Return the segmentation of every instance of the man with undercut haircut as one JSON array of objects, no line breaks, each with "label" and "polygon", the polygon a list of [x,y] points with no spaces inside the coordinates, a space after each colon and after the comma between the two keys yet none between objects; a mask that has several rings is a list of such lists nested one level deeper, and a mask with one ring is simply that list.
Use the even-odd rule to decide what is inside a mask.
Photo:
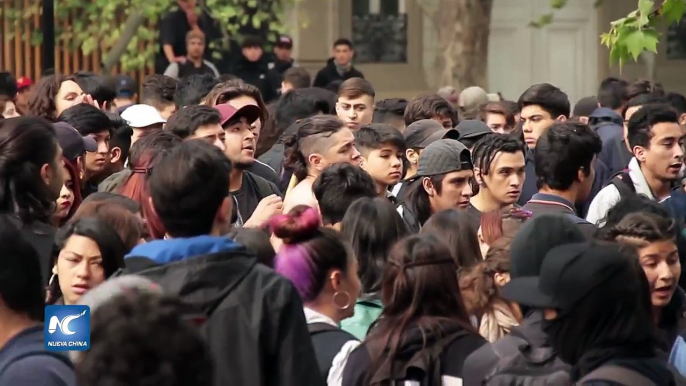
[{"label": "man with undercut haircut", "polygon": [[338,118],[325,115],[319,115],[301,120],[295,137],[287,148],[285,166],[293,168],[294,174],[286,194],[284,201],[283,213],[287,213],[294,207],[299,205],[318,206],[317,201],[313,193],[312,187],[314,182],[324,169],[329,165],[346,162],[357,166],[360,161],[360,154],[355,147],[355,138],[351,130]]}]

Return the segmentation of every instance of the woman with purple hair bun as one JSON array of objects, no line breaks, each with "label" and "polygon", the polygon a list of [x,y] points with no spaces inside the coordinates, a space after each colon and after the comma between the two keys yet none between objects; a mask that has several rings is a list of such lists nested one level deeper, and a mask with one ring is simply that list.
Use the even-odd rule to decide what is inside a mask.
[{"label": "woman with purple hair bun", "polygon": [[343,367],[349,354],[359,345],[359,341],[352,335],[339,328],[340,321],[353,316],[355,303],[360,293],[361,286],[358,274],[357,260],[350,245],[339,232],[321,226],[321,220],[316,209],[308,206],[297,206],[287,214],[276,216],[269,223],[273,233],[284,242],[275,259],[275,270],[292,281],[304,303],[304,311],[320,369],[329,385],[341,383]]}]

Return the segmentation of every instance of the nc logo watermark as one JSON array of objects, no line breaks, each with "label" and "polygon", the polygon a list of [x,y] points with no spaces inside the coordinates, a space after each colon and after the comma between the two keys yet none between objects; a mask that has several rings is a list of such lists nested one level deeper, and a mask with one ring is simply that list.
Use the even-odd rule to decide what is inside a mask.
[{"label": "nc logo watermark", "polygon": [[90,309],[88,306],[76,305],[54,305],[45,307],[45,322],[44,326],[45,344],[46,349],[52,351],[87,351],[90,347]]}]

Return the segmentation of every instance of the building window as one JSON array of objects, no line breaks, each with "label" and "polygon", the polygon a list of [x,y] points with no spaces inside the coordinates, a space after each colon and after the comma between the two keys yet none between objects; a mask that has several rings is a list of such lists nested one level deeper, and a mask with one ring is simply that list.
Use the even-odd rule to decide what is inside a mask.
[{"label": "building window", "polygon": [[681,60],[686,59],[686,23],[683,22],[686,20],[686,14],[684,16],[679,24],[673,24],[668,27],[666,37],[666,56],[668,60]]},{"label": "building window", "polygon": [[407,63],[407,23],[406,0],[353,0],[352,31],[352,40],[355,47],[357,63]]}]

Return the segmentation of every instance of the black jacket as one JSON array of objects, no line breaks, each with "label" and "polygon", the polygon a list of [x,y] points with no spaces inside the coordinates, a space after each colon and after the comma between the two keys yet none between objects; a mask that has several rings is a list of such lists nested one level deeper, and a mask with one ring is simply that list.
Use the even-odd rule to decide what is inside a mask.
[{"label": "black jacket", "polygon": [[[462,368],[466,358],[486,342],[484,338],[474,333],[467,332],[456,326],[448,326],[441,338],[432,333],[424,334],[417,328],[411,329],[401,344],[391,366],[387,360],[383,361],[384,365],[374,374],[369,374],[370,368],[377,360],[377,355],[369,352],[381,353],[383,349],[375,340],[369,338],[350,354],[343,373],[342,386],[366,386],[371,384],[394,384],[384,382],[390,379],[397,381],[420,381],[424,386],[427,374],[432,385],[442,384],[436,376],[462,379],[466,370]],[[417,372],[421,369],[426,371]]]},{"label": "black jacket", "polygon": [[[231,243],[230,248],[217,253],[218,246],[202,247],[184,241],[193,239],[174,239],[153,242],[133,249],[131,256],[126,258],[127,273],[135,273],[148,278],[161,285],[165,292],[179,295],[181,299],[203,313],[207,318],[201,330],[208,343],[215,362],[215,385],[247,385],[262,386],[273,385],[296,386],[325,384],[317,370],[317,362],[308,332],[303,310],[303,304],[293,285],[287,280],[261,264],[241,246]],[[212,252],[197,256],[185,255],[204,248]]]},{"label": "black jacket", "polygon": [[254,85],[259,89],[265,103],[268,103],[278,98],[277,90],[274,87],[274,82],[270,80],[269,68],[267,60],[263,58],[256,62],[251,62],[241,55],[232,66],[230,73],[238,77],[247,83]]},{"label": "black jacket", "polygon": [[19,229],[22,235],[29,244],[34,247],[38,255],[43,282],[43,286],[47,286],[51,273],[51,268],[50,263],[56,231],[54,227],[43,222],[35,221],[30,224],[22,224],[19,218],[11,215],[4,215],[11,223]]},{"label": "black jacket", "polygon": [[313,83],[313,87],[318,87],[325,88],[331,83],[338,80],[343,81],[355,77],[364,78],[364,75],[353,66],[350,67],[343,75],[339,74],[334,62],[334,58],[329,58],[324,68],[320,70],[317,74]]},{"label": "black jacket", "polygon": [[594,122],[592,129],[598,134],[602,141],[602,150],[598,157],[610,170],[613,175],[626,169],[630,160],[633,155],[629,153],[624,142],[623,118],[612,110],[607,108],[599,108],[590,116],[590,120]]}]

